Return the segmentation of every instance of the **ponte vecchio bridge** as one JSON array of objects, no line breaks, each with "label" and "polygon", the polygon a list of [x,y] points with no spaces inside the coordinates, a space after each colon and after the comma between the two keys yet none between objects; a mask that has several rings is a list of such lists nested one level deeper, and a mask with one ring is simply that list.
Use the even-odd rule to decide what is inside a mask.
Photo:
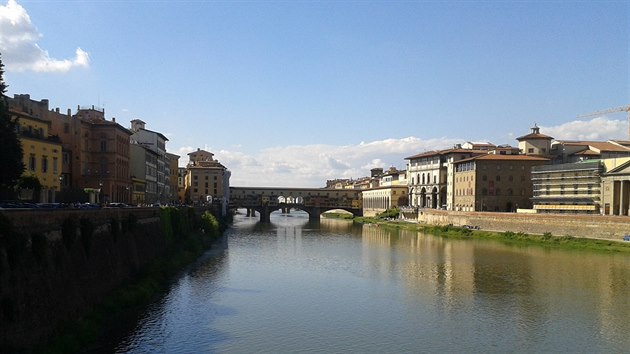
[{"label": "ponte vecchio bridge", "polygon": [[361,193],[357,190],[311,188],[284,188],[262,187],[230,187],[229,207],[232,209],[245,208],[259,212],[261,222],[269,222],[271,212],[278,210],[287,210],[291,208],[299,209],[308,213],[311,220],[319,220],[320,215],[325,212],[336,209],[346,210],[356,216],[362,216],[362,210]]}]

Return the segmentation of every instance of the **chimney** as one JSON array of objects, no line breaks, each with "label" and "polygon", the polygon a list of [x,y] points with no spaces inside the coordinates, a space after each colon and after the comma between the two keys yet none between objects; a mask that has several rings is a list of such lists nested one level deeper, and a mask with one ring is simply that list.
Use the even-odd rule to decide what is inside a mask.
[{"label": "chimney", "polygon": [[112,122],[116,123],[114,122],[116,122],[116,118],[114,117],[112,117]]},{"label": "chimney", "polygon": [[67,115],[70,116],[71,116],[71,110],[69,107],[67,110]]}]

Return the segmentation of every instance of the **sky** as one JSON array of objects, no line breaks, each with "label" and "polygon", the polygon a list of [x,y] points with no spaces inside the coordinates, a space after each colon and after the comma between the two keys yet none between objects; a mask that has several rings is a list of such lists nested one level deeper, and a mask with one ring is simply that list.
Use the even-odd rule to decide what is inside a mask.
[{"label": "sky", "polygon": [[405,169],[405,157],[470,141],[517,145],[516,137],[527,134],[536,123],[542,132],[557,139],[603,140],[628,138],[628,119],[624,112],[578,116],[630,104],[630,1],[319,1],[85,0],[0,0],[0,56],[5,67],[4,82],[9,86],[6,95],[29,94],[34,100],[49,99],[51,109],[59,107],[62,112],[92,105],[105,109],[106,116],[129,128],[131,119],[145,120],[146,128],[168,136],[167,150],[180,156],[180,166],[188,163],[188,153],[199,148],[209,151],[232,172],[231,186],[324,187],[327,179],[364,177],[375,167]]}]

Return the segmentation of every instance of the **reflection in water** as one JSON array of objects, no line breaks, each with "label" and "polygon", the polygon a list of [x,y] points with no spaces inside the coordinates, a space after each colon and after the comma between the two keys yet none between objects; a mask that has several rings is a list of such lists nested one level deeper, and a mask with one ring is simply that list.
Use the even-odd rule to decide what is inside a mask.
[{"label": "reflection in water", "polygon": [[323,219],[318,223],[309,222],[307,214],[293,211],[289,214],[273,213],[271,224],[259,224],[256,218],[237,217],[233,228],[228,231],[229,248],[206,257],[176,282],[164,299],[151,307],[136,329],[117,349],[122,352],[394,352],[623,352],[630,348],[626,321],[630,316],[630,256],[551,250],[535,247],[517,247],[474,239],[452,240],[410,231],[354,224],[350,221]]}]

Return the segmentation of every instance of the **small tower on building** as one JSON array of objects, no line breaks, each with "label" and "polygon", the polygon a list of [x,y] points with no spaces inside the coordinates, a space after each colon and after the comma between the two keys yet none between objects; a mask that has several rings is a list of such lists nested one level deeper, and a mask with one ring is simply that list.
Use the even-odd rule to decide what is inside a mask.
[{"label": "small tower on building", "polygon": [[550,155],[551,146],[551,142],[553,139],[553,137],[540,133],[540,128],[535,124],[531,129],[531,133],[517,138],[515,139],[519,142],[518,147],[521,153],[520,154],[546,157]]}]

